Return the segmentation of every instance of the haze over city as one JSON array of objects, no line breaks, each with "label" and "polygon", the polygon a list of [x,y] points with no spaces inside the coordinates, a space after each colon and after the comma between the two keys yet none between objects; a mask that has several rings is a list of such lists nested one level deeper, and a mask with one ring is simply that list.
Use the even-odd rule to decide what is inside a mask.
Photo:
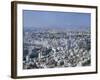
[{"label": "haze over city", "polygon": [[82,13],[68,12],[64,12],[48,11],[38,11],[28,10],[24,10],[23,12],[23,16],[24,22],[23,20],[24,26],[26,29],[29,28],[35,28],[33,29],[37,28],[40,29],[38,28],[43,29],[41,28],[45,29],[49,28],[50,29],[62,29],[77,30],[90,30],[91,18],[91,14],[89,13]]}]

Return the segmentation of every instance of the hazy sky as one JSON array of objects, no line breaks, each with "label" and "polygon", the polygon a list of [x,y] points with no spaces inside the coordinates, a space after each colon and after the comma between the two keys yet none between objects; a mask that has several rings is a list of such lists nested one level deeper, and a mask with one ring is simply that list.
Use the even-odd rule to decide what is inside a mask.
[{"label": "hazy sky", "polygon": [[72,28],[77,27],[82,27],[86,28],[90,27],[91,21],[90,23],[91,18],[91,14],[89,13],[81,13],[67,12],[61,12],[47,11],[39,11],[27,10],[23,10],[23,19],[24,27],[51,27],[52,28],[57,27],[55,28],[60,27],[64,27],[62,28],[67,27],[68,29],[71,25]]}]

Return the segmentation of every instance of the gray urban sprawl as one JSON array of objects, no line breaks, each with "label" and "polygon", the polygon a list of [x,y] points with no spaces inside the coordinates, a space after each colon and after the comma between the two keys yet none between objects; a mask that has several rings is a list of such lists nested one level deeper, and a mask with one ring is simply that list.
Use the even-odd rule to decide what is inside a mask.
[{"label": "gray urban sprawl", "polygon": [[59,31],[55,30],[39,31],[34,31],[30,30],[28,31],[24,31],[23,36],[24,36],[23,39],[23,69],[36,69],[49,68],[53,68],[70,67],[75,67],[90,66],[91,64],[91,41],[90,32],[88,31]]}]

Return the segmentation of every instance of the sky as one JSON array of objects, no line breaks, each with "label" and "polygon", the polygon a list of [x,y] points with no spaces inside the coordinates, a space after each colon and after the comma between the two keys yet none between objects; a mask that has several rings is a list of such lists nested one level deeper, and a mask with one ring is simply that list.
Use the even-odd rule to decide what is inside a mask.
[{"label": "sky", "polygon": [[23,20],[24,28],[27,28],[25,27],[30,28],[30,27],[37,28],[65,28],[72,29],[83,28],[81,29],[86,28],[90,28],[91,20],[91,14],[89,13],[82,13],[68,12],[64,12],[50,11],[41,11],[27,10],[23,10]]}]

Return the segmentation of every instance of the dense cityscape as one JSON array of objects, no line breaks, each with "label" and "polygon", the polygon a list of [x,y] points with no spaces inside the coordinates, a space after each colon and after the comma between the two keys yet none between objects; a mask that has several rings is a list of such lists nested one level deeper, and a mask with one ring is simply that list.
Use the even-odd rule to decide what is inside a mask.
[{"label": "dense cityscape", "polygon": [[37,31],[30,31],[26,30],[28,31],[24,31],[23,38],[23,69],[36,69],[49,68],[53,68],[70,67],[75,67],[90,66],[91,64],[91,41],[90,32],[86,31],[61,31],[53,30]]}]

